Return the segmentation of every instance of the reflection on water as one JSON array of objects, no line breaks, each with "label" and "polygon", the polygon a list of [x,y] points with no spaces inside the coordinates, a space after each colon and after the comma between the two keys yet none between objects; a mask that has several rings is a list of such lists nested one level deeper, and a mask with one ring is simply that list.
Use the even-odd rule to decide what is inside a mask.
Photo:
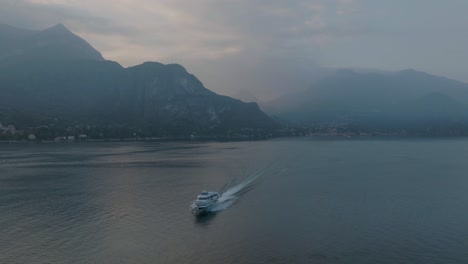
[{"label": "reflection on water", "polygon": [[[0,263],[283,263],[468,263],[465,240],[468,236],[468,179],[465,173],[468,169],[468,140],[273,140],[256,142],[190,143],[21,144],[0,144]],[[196,218],[189,212],[189,206],[195,195],[204,190],[221,190],[220,203],[208,214]]]},{"label": "reflection on water", "polygon": [[218,212],[207,212],[205,213],[194,217],[195,221],[196,224],[204,226],[208,225],[210,222],[211,221],[216,217],[217,213]]}]

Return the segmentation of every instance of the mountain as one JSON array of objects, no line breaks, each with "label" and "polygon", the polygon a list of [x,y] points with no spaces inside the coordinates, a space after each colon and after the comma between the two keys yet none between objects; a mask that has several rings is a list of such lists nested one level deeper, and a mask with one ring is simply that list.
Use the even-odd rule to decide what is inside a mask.
[{"label": "mountain", "polygon": [[[91,134],[95,137],[164,136],[213,135],[242,134],[248,134],[265,133],[277,126],[275,122],[260,110],[256,103],[245,103],[235,99],[217,94],[209,90],[193,75],[187,72],[185,68],[177,64],[163,64],[155,62],[147,62],[137,66],[125,68],[115,62],[104,60],[100,53],[82,39],[72,33],[61,24],[42,31],[17,30],[11,27],[0,27],[0,36],[8,36],[6,44],[2,44],[0,54],[0,83],[0,122],[5,125],[12,124],[21,129],[30,129],[37,133],[34,128],[42,127],[46,138],[69,134]],[[22,52],[12,52],[15,47]]]},{"label": "mountain", "polygon": [[0,63],[14,63],[23,60],[43,59],[52,60],[90,60],[103,61],[104,59],[100,53],[84,40],[71,32],[63,24],[59,24],[50,28],[40,31],[15,28],[8,25],[0,25],[0,39],[3,39],[0,43]]},{"label": "mountain", "polygon": [[302,92],[282,97],[263,106],[265,111],[278,117],[314,127],[324,125],[373,130],[410,130],[419,131],[436,127],[449,127],[468,128],[468,84],[412,70],[407,70],[389,73],[381,72],[373,72],[361,73],[348,69],[342,69],[314,83],[310,88]]}]

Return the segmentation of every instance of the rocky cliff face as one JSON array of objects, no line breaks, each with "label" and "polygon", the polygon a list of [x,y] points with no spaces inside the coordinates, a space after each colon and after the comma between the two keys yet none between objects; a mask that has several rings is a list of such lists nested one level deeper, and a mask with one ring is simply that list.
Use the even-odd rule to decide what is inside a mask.
[{"label": "rocky cliff face", "polygon": [[271,128],[273,123],[266,115],[262,113],[255,103],[248,104],[232,98],[218,95],[207,89],[203,85],[196,77],[188,73],[182,66],[174,64],[164,65],[157,63],[145,63],[145,64],[127,69],[128,73],[135,82],[132,90],[140,112],[145,121],[149,120],[163,126],[171,126],[180,127],[189,126],[198,130],[223,130],[239,128]]}]

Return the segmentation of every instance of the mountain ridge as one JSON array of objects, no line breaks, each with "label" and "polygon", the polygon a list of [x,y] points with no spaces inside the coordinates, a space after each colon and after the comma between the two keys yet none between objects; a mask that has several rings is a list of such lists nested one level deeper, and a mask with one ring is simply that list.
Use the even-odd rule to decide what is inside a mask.
[{"label": "mountain ridge", "polygon": [[[164,64],[156,62],[149,62],[126,68],[115,62],[107,61],[84,40],[75,35],[64,26],[60,24],[53,27],[34,33],[35,38],[44,39],[47,47],[62,46],[58,54],[42,53],[38,57],[35,52],[44,50],[32,45],[32,52],[10,57],[7,61],[0,60],[0,123],[5,124],[4,120],[15,120],[10,116],[16,116],[16,126],[20,128],[48,127],[47,135],[39,138],[52,138],[73,130],[77,133],[92,134],[96,137],[136,137],[207,135],[232,135],[242,133],[265,134],[278,126],[273,120],[261,111],[256,103],[244,103],[239,100],[217,94],[205,88],[201,81],[179,64]],[[59,56],[65,50],[76,50],[74,56]]]},{"label": "mountain ridge", "polygon": [[271,115],[303,124],[312,127],[338,126],[372,131],[383,130],[413,130],[422,133],[426,129],[436,126],[444,128],[455,126],[464,131],[468,131],[468,84],[458,81],[410,69],[389,73],[359,73],[349,69],[340,69],[333,74],[313,83],[310,88],[303,92],[287,96],[263,106],[264,110]]},{"label": "mountain ridge", "polygon": [[0,28],[0,36],[3,36],[3,45],[0,43],[0,63],[13,63],[21,60],[42,59],[69,60],[94,60],[103,61],[104,59],[99,51],[95,49],[83,39],[70,31],[61,23],[43,30],[31,30],[16,28],[8,25]]}]

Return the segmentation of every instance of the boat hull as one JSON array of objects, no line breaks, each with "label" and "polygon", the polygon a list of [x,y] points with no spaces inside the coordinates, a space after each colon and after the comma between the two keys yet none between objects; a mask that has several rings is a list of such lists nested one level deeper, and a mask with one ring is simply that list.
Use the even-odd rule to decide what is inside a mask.
[{"label": "boat hull", "polygon": [[196,216],[200,216],[205,214],[209,211],[205,208],[198,209],[200,208],[196,208],[191,210],[192,214]]},{"label": "boat hull", "polygon": [[200,216],[208,213],[209,211],[209,206],[203,207],[199,207],[195,205],[192,205],[191,208],[191,213],[196,216]]}]

